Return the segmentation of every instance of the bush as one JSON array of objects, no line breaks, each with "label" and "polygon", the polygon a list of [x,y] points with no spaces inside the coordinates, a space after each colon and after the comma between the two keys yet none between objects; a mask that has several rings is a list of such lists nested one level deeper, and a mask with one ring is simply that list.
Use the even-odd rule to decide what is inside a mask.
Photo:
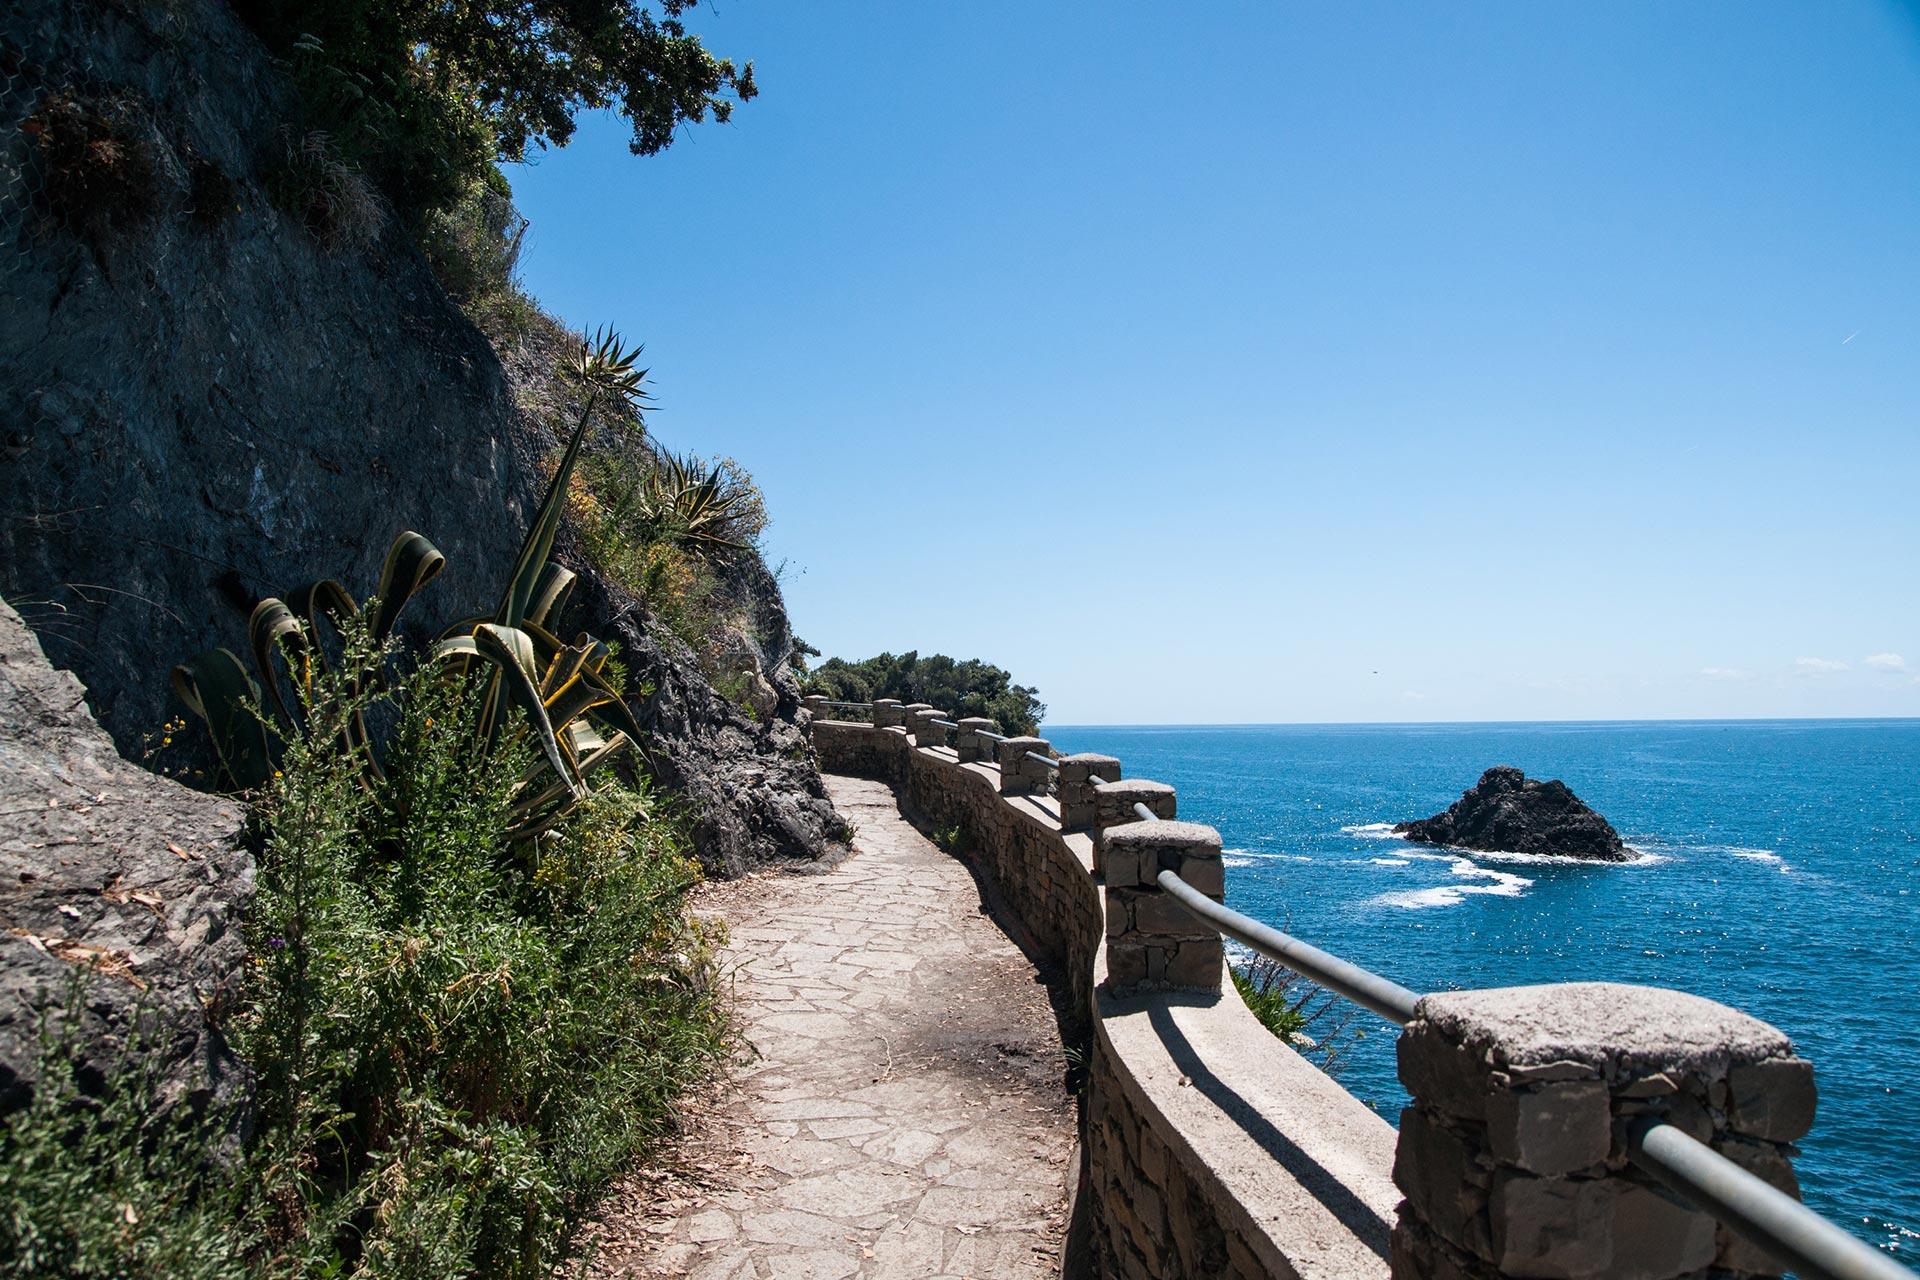
[{"label": "bush", "polygon": [[[216,1164],[222,1138],[182,1107],[165,1107],[152,1078],[141,1069],[137,1035],[121,1056],[121,1066],[104,1088],[83,1089],[81,1058],[59,1025],[46,1025],[37,1086],[30,1103],[0,1128],[0,1277],[82,1280],[238,1280],[247,1274],[244,1256],[257,1241],[248,1228],[246,1204],[238,1183]],[[77,985],[69,1009],[84,1001],[84,988]]]},{"label": "bush", "polygon": [[1251,1012],[1271,1032],[1329,1074],[1337,1076],[1346,1050],[1366,1033],[1352,1024],[1358,1008],[1281,964],[1263,956],[1255,956],[1243,965],[1230,966],[1232,982]]},{"label": "bush", "polygon": [[536,313],[536,305],[520,286],[517,268],[528,223],[513,205],[510,185],[497,168],[490,164],[449,209],[431,211],[424,217],[420,243],[444,288],[496,345],[529,332]]},{"label": "bush", "polygon": [[985,717],[995,720],[1009,734],[1033,734],[1046,711],[1034,688],[1014,685],[1008,671],[978,660],[958,661],[944,655],[921,656],[911,651],[897,656],[888,652],[856,663],[833,657],[814,670],[805,683],[804,692],[838,701],[865,702],[892,697],[908,703],[924,702],[962,717]]},{"label": "bush", "polygon": [[373,779],[330,732],[294,736],[254,812],[262,842],[247,936],[252,957],[245,1010],[228,1028],[257,1077],[255,1135],[223,1170],[215,1136],[148,1119],[151,1091],[127,1074],[102,1107],[76,1107],[72,1089],[45,1088],[0,1139],[6,1256],[40,1259],[25,1274],[88,1277],[232,1276],[545,1277],[592,1195],[670,1126],[674,1099],[725,1055],[731,1042],[709,959],[714,938],[686,912],[686,894],[698,877],[678,821],[641,785],[604,784],[537,840],[507,837],[512,793],[535,757],[524,743],[475,757],[469,729],[483,696],[479,684],[413,674],[382,693],[355,693],[351,678],[320,676],[301,713],[308,725],[339,724],[356,711],[386,729],[385,774]]},{"label": "bush", "polygon": [[572,507],[586,553],[611,582],[641,599],[658,622],[691,647],[709,678],[720,682],[739,673],[727,664],[739,611],[722,578],[733,556],[749,554],[766,525],[765,502],[750,476],[732,459],[711,460],[658,453],[635,431],[615,431],[592,453],[582,457]]},{"label": "bush", "polygon": [[324,132],[314,131],[303,134],[283,133],[283,154],[267,173],[265,187],[275,203],[304,226],[326,249],[341,250],[365,246],[377,236],[382,214],[375,191],[358,169],[341,159],[331,138]]},{"label": "bush", "polygon": [[35,143],[41,204],[51,216],[95,245],[102,243],[114,232],[146,220],[158,203],[160,176],[154,153],[154,138],[129,99],[120,97],[88,101],[65,93],[49,96],[20,127]]}]

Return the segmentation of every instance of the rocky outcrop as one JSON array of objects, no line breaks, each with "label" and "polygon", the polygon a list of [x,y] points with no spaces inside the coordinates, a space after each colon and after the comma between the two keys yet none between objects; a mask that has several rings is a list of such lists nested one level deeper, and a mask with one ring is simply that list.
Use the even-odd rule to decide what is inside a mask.
[{"label": "rocky outcrop", "polygon": [[[244,815],[236,804],[196,792],[124,761],[86,709],[83,687],[70,673],[53,669],[15,611],[0,603],[0,839],[0,1112],[21,1104],[33,1085],[41,1058],[43,1016],[77,1013],[80,1025],[67,1027],[86,1059],[80,1079],[96,1084],[110,1075],[139,1017],[139,1048],[166,1101],[225,1107],[243,1095],[243,1072],[212,1022],[240,972],[245,953],[235,925],[252,892],[252,859],[239,840]],[[84,983],[80,1000],[72,1000],[76,979]]]},{"label": "rocky outcrop", "polygon": [[587,581],[577,607],[590,631],[618,644],[631,688],[651,691],[633,702],[637,717],[650,736],[642,751],[653,777],[685,798],[697,856],[708,875],[732,877],[755,865],[781,859],[828,858],[841,851],[846,832],[827,797],[805,735],[798,726],[799,684],[782,663],[766,682],[774,699],[771,713],[761,716],[729,701],[710,686],[693,655],[663,628],[648,627],[639,603],[623,599],[595,581]]},{"label": "rocky outcrop", "polygon": [[[285,192],[290,97],[280,70],[222,0],[181,0],[161,5],[59,0],[0,13],[0,472],[0,587],[58,663],[79,675],[98,721],[129,756],[178,708],[166,679],[172,664],[212,646],[243,648],[247,612],[258,598],[327,577],[368,593],[395,533],[416,528],[447,554],[448,568],[407,616],[417,641],[452,619],[490,612],[556,448],[552,426],[573,416],[552,375],[557,347],[548,326],[501,355],[450,300],[391,213],[374,198],[345,212],[360,220],[349,236],[290,208]],[[758,722],[715,693],[685,648],[647,638],[640,606],[603,590],[597,617],[568,619],[571,627],[625,619],[624,647],[647,662],[665,781],[690,793],[701,861],[722,874],[771,857],[816,858],[833,846],[819,782],[795,735],[799,699],[784,665],[791,640],[777,586],[753,556],[728,569],[756,669],[743,683]],[[61,177],[48,120],[63,129],[101,129],[108,145],[74,154],[115,159],[103,172]],[[593,572],[582,555],[562,555],[585,578]]]},{"label": "rocky outcrop", "polygon": [[1607,820],[1578,799],[1562,781],[1527,780],[1521,770],[1509,766],[1492,767],[1447,810],[1427,819],[1395,825],[1394,832],[1416,842],[1491,852],[1510,852],[1612,861],[1624,861],[1633,855]]}]

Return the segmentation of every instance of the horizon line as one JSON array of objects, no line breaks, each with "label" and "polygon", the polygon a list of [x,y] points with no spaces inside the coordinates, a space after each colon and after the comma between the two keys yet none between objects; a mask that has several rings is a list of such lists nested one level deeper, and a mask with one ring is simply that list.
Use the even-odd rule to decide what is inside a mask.
[{"label": "horizon line", "polygon": [[1769,716],[1701,717],[1663,716],[1602,719],[1539,719],[1338,721],[1334,720],[1272,721],[1066,722],[1041,722],[1041,729],[1153,729],[1340,728],[1421,728],[1546,725],[1737,724],[1785,723],[1816,724],[1920,722],[1920,715],[1866,715],[1862,716]]}]

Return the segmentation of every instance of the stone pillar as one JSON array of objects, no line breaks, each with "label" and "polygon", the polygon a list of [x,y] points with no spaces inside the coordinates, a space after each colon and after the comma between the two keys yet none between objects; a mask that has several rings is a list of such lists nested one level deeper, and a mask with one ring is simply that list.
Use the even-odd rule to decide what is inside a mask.
[{"label": "stone pillar", "polygon": [[1402,1115],[1393,1179],[1404,1195],[1392,1236],[1391,1263],[1395,1280],[1434,1276],[1595,1278],[1633,1276],[1645,1280],[1778,1274],[1779,1268],[1756,1247],[1655,1184],[1626,1161],[1625,1135],[1629,1124],[1651,1111],[1776,1186],[1798,1196],[1788,1145],[1810,1129],[1816,1103],[1812,1069],[1780,1031],[1733,1009],[1681,992],[1611,983],[1572,983],[1427,995],[1398,1043],[1399,1074],[1414,1102]]},{"label": "stone pillar", "polygon": [[1094,870],[1097,875],[1104,870],[1106,834],[1112,828],[1141,821],[1133,805],[1143,802],[1158,818],[1170,820],[1177,816],[1175,790],[1170,785],[1142,779],[1093,783],[1093,802]]},{"label": "stone pillar", "polygon": [[992,741],[979,736],[981,731],[998,732],[997,721],[983,717],[969,717],[958,720],[953,743],[960,761],[964,763],[984,760],[991,761],[995,759]]},{"label": "stone pillar", "polygon": [[900,726],[903,722],[903,713],[902,704],[896,699],[875,699],[872,704],[873,724],[880,727]]},{"label": "stone pillar", "polygon": [[1022,794],[1045,793],[1051,771],[1046,766],[1027,758],[1027,752],[1037,752],[1044,755],[1050,751],[1050,742],[1036,737],[1012,737],[995,744],[995,757],[1001,771],[1000,794]]},{"label": "stone pillar", "polygon": [[1059,791],[1062,829],[1068,831],[1085,829],[1093,826],[1095,815],[1094,789],[1098,782],[1117,782],[1122,776],[1120,761],[1114,757],[1089,753],[1078,753],[1061,758],[1059,770]]},{"label": "stone pillar", "polygon": [[808,712],[809,722],[821,720],[829,718],[829,709],[826,704],[828,700],[822,695],[809,695],[803,699],[803,709]]},{"label": "stone pillar", "polygon": [[951,731],[932,722],[950,718],[946,712],[934,708],[915,712],[908,724],[918,747],[949,746]]},{"label": "stone pillar", "polygon": [[1220,836],[1213,828],[1193,823],[1155,819],[1113,829],[1108,838],[1105,892],[1108,986],[1115,995],[1141,990],[1173,988],[1218,993],[1221,989],[1224,954],[1220,934],[1159,887],[1156,877],[1162,869],[1171,870],[1187,883],[1218,902],[1224,895],[1224,874]]}]

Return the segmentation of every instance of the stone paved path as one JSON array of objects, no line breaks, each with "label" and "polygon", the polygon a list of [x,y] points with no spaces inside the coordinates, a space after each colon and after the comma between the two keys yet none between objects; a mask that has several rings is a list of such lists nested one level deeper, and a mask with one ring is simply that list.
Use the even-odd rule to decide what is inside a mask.
[{"label": "stone paved path", "polygon": [[979,889],[963,865],[937,849],[899,815],[891,791],[878,783],[829,776],[828,793],[856,830],[852,856],[820,876],[770,875],[721,891],[714,903],[729,922],[738,1004],[746,1038],[756,1052],[718,1101],[693,1173],[665,1186],[628,1187],[629,1212],[605,1222],[597,1277],[687,1276],[702,1280],[841,1280],[845,1277],[971,1277],[1004,1280],[1057,1275],[1075,1121],[1055,1025],[1032,966],[981,909]]}]

